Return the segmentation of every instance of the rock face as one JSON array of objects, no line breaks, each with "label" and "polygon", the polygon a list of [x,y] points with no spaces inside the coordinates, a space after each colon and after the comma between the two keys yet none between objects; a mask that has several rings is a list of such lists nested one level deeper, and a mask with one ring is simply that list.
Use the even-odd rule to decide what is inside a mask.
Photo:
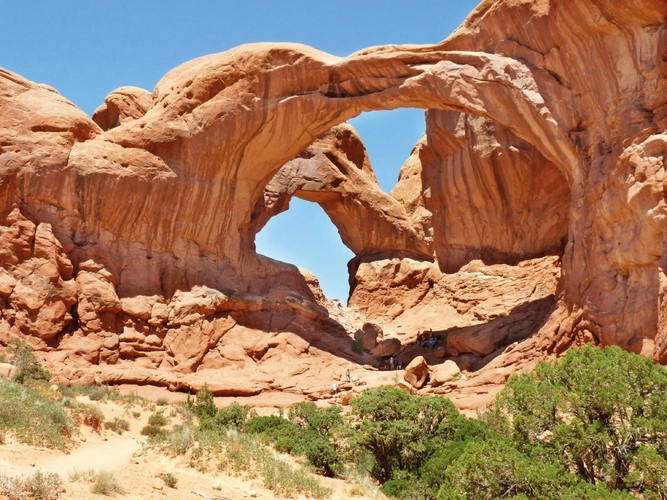
[{"label": "rock face", "polygon": [[[475,356],[485,368],[466,385],[503,381],[522,361],[552,355],[584,341],[614,344],[667,361],[667,322],[665,318],[665,158],[667,154],[667,7],[664,0],[579,0],[485,0],[450,38],[434,46],[376,47],[342,59],[295,44],[254,44],[189,61],[168,73],[152,92],[125,87],[112,92],[91,119],[50,88],[0,69],[0,222],[0,343],[17,334],[32,340],[64,378],[76,380],[94,376],[112,382],[157,383],[175,388],[198,387],[205,381],[219,394],[250,394],[273,389],[318,395],[327,392],[305,374],[316,364],[321,377],[370,360],[349,351],[349,333],[325,309],[314,279],[291,266],[255,254],[253,238],[270,217],[286,209],[292,195],[321,204],[352,251],[350,303],[362,317],[376,320],[388,334],[416,336],[415,327],[442,335],[448,357]],[[359,138],[344,122],[362,112],[410,106],[427,110],[427,129],[390,196],[380,191]],[[456,313],[457,320],[434,328],[423,321],[440,307]],[[396,338],[390,340],[402,353],[409,346]],[[521,292],[499,293],[513,282]]]},{"label": "rock face", "polygon": [[11,364],[7,363],[0,363],[0,377],[2,378],[6,378],[13,379],[17,372],[17,367]]},{"label": "rock face", "polygon": [[93,121],[99,125],[102,130],[108,130],[118,126],[125,122],[133,120],[142,117],[153,105],[153,101],[151,93],[143,89],[135,87],[122,87],[111,92],[105,99],[105,103],[96,109],[92,117]]},{"label": "rock face", "polygon": [[450,359],[441,364],[430,368],[430,377],[431,385],[436,386],[441,385],[451,380],[458,375],[461,371],[456,363]]},{"label": "rock face", "polygon": [[471,260],[480,259],[487,263],[514,263],[529,258],[562,253],[567,237],[569,212],[571,201],[570,189],[566,178],[560,170],[529,144],[516,136],[512,131],[485,118],[446,111],[429,111],[426,122],[428,141],[419,153],[425,181],[421,189],[430,195],[423,198],[425,207],[431,214],[434,252],[443,271],[456,271]]},{"label": "rock face", "polygon": [[358,259],[381,254],[408,255],[424,259],[432,259],[432,252],[427,236],[414,225],[404,206],[398,201],[381,190],[371,166],[364,146],[354,129],[347,123],[335,127],[320,137],[296,158],[285,164],[268,184],[253,213],[254,222],[253,231],[257,234],[270,218],[288,209],[290,200],[293,196],[320,204],[337,228],[344,244],[352,250]]},{"label": "rock face", "polygon": [[411,361],[405,369],[404,376],[404,380],[410,384],[414,389],[420,389],[425,383],[429,375],[429,366],[423,357],[419,356]]}]

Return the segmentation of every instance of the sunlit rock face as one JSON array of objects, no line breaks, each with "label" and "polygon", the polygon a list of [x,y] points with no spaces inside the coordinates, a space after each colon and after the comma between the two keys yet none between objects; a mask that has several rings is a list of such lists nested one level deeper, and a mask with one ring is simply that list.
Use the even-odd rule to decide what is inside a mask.
[{"label": "sunlit rock face", "polygon": [[[351,264],[352,304],[363,316],[382,316],[396,326],[446,275],[480,265],[516,265],[534,257],[552,263],[557,280],[540,324],[522,322],[521,333],[492,344],[499,363],[519,363],[529,352],[556,353],[581,340],[618,345],[667,361],[667,322],[664,318],[664,165],[667,152],[667,7],[663,0],[614,1],[489,0],[482,3],[450,38],[435,46],[384,46],[340,58],[295,44],[255,44],[196,59],[169,71],[152,92],[126,87],[111,93],[92,120],[48,86],[34,84],[9,71],[0,71],[0,217],[3,229],[2,268],[3,336],[24,335],[49,352],[52,363],[80,367],[65,376],[83,377],[91,363],[107,380],[196,387],[206,369],[244,369],[267,363],[262,375],[252,375],[243,395],[270,387],[287,390],[294,382],[274,376],[285,352],[301,367],[319,357],[327,359],[323,377],[345,365],[350,357],[344,325],[318,304],[312,282],[291,266],[256,255],[253,237],[294,195],[322,204],[356,257]],[[415,106],[427,110],[427,131],[402,171],[399,185],[388,196],[378,188],[360,141],[344,122],[362,112]],[[46,246],[38,252],[30,247],[32,226]],[[503,353],[503,341],[525,339],[523,347]],[[445,306],[461,291],[455,288],[437,298]],[[192,378],[178,383],[172,373],[188,373]],[[123,370],[123,362],[152,373]],[[375,274],[390,277],[374,283]]]}]

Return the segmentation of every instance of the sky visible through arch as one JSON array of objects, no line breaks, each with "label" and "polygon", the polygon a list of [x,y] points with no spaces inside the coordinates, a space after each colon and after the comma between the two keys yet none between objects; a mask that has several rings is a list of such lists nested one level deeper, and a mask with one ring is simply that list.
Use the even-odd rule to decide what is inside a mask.
[{"label": "sky visible through arch", "polygon": [[[0,32],[0,65],[33,81],[49,84],[90,115],[112,89],[129,85],[151,90],[162,76],[177,65],[199,56],[223,51],[244,43],[259,42],[298,42],[342,57],[371,46],[389,44],[427,44],[439,42],[454,31],[479,2],[475,0],[366,0],[327,2],[308,0],[189,0],[120,0],[113,2],[98,0],[5,0],[3,4],[3,26]],[[258,236],[257,244],[259,253],[308,268],[318,277],[327,297],[347,298],[347,262],[353,254],[341,244],[337,231],[319,206],[296,200],[288,212],[275,217]],[[381,185],[388,193],[396,182],[400,166],[424,130],[423,110],[397,110],[365,114],[351,121],[364,142]]]}]

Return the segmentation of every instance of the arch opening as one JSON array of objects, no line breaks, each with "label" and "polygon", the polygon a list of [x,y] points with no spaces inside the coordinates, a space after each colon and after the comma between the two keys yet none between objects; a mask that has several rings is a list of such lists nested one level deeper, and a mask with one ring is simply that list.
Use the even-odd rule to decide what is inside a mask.
[{"label": "arch opening", "polygon": [[400,171],[405,162],[410,156],[412,150],[425,133],[425,110],[416,108],[399,108],[394,110],[365,112],[348,121],[359,134],[363,142],[378,182],[383,191],[388,194],[393,190],[397,183]]},{"label": "arch opening", "polygon": [[[412,245],[408,239],[417,239],[406,211],[400,202],[387,194],[397,182],[401,167],[425,132],[424,111],[419,109],[402,109],[383,113],[366,113],[359,123],[374,155],[380,165],[379,173],[372,168],[368,150],[355,129],[347,123],[338,125],[317,139],[297,157],[286,163],[265,187],[263,196],[253,210],[253,225],[256,252],[271,258],[304,267],[316,275],[327,297],[347,301],[350,292],[348,261],[359,256],[391,252],[404,253],[416,245],[419,258],[429,258],[429,250],[424,244]],[[302,200],[318,204],[320,208],[314,210]],[[366,119],[371,114],[376,116],[372,119]]]},{"label": "arch opening", "polygon": [[349,291],[347,263],[354,255],[342,242],[338,231],[322,208],[316,203],[305,201],[295,197],[289,202],[289,209],[271,218],[257,235],[255,241],[257,253],[278,260],[296,265],[313,273],[318,279],[325,296],[329,299],[338,299],[343,303],[347,302]]}]

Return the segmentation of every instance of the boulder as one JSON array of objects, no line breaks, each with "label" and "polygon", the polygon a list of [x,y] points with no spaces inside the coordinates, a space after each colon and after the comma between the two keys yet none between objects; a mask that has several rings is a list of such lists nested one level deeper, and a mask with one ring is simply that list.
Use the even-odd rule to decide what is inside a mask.
[{"label": "boulder", "polygon": [[396,382],[396,386],[400,389],[413,395],[417,393],[416,389],[409,383],[403,380],[400,380]]},{"label": "boulder", "polygon": [[422,356],[418,356],[411,361],[404,370],[403,379],[416,389],[423,387],[429,375],[429,367],[426,361]]},{"label": "boulder", "polygon": [[400,339],[391,338],[393,339],[386,339],[381,341],[371,352],[372,355],[384,357],[396,355],[400,350],[402,346]]},{"label": "boulder", "polygon": [[377,346],[378,340],[383,337],[383,330],[378,324],[370,322],[365,322],[360,330],[355,334],[355,338],[361,341],[362,348],[364,351],[371,352]]},{"label": "boulder", "polygon": [[438,386],[450,381],[462,371],[455,362],[451,360],[446,360],[445,362],[434,366],[430,367],[430,385],[434,386]]},{"label": "boulder", "polygon": [[16,366],[9,363],[0,363],[0,377],[3,378],[7,378],[12,379],[14,378],[16,374],[18,369]]},{"label": "boulder", "polygon": [[160,297],[154,296],[147,297],[147,296],[138,295],[138,296],[124,298],[120,299],[121,303],[122,311],[126,314],[135,318],[146,320],[150,319],[152,315],[152,310],[154,306],[158,301]]},{"label": "boulder", "polygon": [[212,314],[221,309],[228,300],[228,297],[223,293],[215,289],[203,286],[195,286],[189,291],[177,291],[172,298],[168,306],[168,324],[175,327],[194,323]]}]

